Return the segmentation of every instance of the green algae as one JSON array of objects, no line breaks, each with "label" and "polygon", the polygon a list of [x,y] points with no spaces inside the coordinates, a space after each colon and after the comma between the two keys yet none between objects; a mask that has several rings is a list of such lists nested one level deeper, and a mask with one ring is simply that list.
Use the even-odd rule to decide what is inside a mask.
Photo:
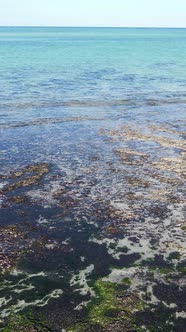
[{"label": "green algae", "polygon": [[[122,310],[120,306],[119,302],[116,297],[116,287],[113,283],[109,282],[103,282],[102,280],[98,280],[95,285],[94,288],[97,295],[96,296],[92,301],[89,306],[89,312],[88,317],[90,321],[95,323],[99,323],[104,326],[105,325],[109,323],[113,319],[113,315],[115,312],[115,314]],[[110,315],[112,311],[112,319],[109,315],[110,312]]]},{"label": "green algae", "polygon": [[156,270],[161,274],[167,274],[175,272],[174,271],[174,270],[166,268],[160,268]]},{"label": "green algae", "polygon": [[126,284],[127,286],[127,290],[131,282],[130,282],[129,278],[124,278],[122,282],[118,284],[113,283],[99,279],[95,282],[93,287],[96,295],[87,306],[87,310],[86,321],[78,323],[71,327],[67,328],[66,332],[81,332],[93,330],[94,331],[105,328],[110,325],[114,322],[121,322],[122,325],[125,320],[131,327],[131,328],[136,326],[134,320],[133,313],[137,311],[143,310],[144,305],[141,300],[134,295],[129,293],[126,290]]},{"label": "green algae", "polygon": [[176,270],[179,270],[177,271],[183,274],[186,275],[186,267],[180,267]]},{"label": "green algae", "polygon": [[180,253],[175,251],[175,252],[170,253],[169,257],[168,255],[168,260],[172,260],[175,259],[179,260],[181,257]]},{"label": "green algae", "polygon": [[122,282],[128,285],[131,285],[131,280],[128,278],[124,278],[123,277]]},{"label": "green algae", "polygon": [[35,320],[31,313],[27,315],[28,316],[21,314],[11,314],[8,318],[6,324],[6,326],[1,329],[0,330],[2,332],[45,332],[49,332],[51,331],[42,320]]}]

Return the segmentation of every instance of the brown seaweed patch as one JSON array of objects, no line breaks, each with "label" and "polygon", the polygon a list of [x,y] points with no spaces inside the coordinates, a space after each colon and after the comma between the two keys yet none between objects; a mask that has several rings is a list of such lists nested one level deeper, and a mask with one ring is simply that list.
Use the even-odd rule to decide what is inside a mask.
[{"label": "brown seaweed patch", "polygon": [[71,252],[71,248],[68,244],[61,243],[57,240],[53,239],[50,239],[44,228],[40,225],[32,225],[23,223],[25,224],[16,225],[0,226],[0,275],[11,270],[16,267],[19,262],[26,257],[30,255],[32,256],[32,262],[34,257],[35,261],[46,256],[49,251],[60,249],[65,253],[67,252]]},{"label": "brown seaweed patch", "polygon": [[101,118],[97,118],[79,117],[67,117],[65,118],[45,118],[33,120],[26,122],[21,121],[19,122],[13,122],[6,124],[0,124],[0,128],[6,129],[7,128],[15,128],[32,126],[45,125],[51,125],[60,123],[71,122],[76,122],[85,121],[90,120],[88,121],[94,120],[92,121],[99,120],[104,120]]},{"label": "brown seaweed patch", "polygon": [[130,129],[132,128],[125,126],[127,127],[122,127],[120,130],[116,131],[101,132],[103,135],[103,133],[107,135],[112,137],[111,141],[119,141],[123,140],[130,141],[136,140],[137,141],[153,141],[159,144],[164,147],[171,148],[176,148],[184,150],[186,150],[186,144],[184,140],[178,139],[170,139],[166,137],[150,134],[145,134],[132,130]]},{"label": "brown seaweed patch", "polygon": [[175,196],[171,188],[151,188],[149,192],[147,193],[146,194],[147,198],[153,201],[158,201],[156,200],[163,202],[182,202],[182,200],[178,197]]},{"label": "brown seaweed patch", "polygon": [[118,149],[115,149],[115,153],[121,158],[122,161],[123,162],[121,163],[134,165],[139,164],[137,165],[142,164],[147,160],[148,156],[148,155],[135,150],[126,149],[122,148]]},{"label": "brown seaweed patch", "polygon": [[109,208],[108,206],[108,210],[110,218],[115,219],[113,218],[117,218],[117,221],[125,221],[133,219],[137,218],[136,217],[136,215],[134,211],[129,209],[127,211],[125,208],[125,214],[123,214],[123,210],[118,209],[114,209],[116,208],[110,206]]},{"label": "brown seaweed patch", "polygon": [[148,188],[150,186],[150,182],[146,180],[143,178],[138,178],[134,176],[127,176],[126,179],[128,182],[128,186],[131,187],[141,187]]},{"label": "brown seaweed patch", "polygon": [[153,174],[153,178],[157,180],[162,184],[169,184],[167,185],[175,186],[182,185],[182,181],[179,178],[175,177],[176,178],[172,177],[166,177],[154,172]]},{"label": "brown seaweed patch", "polygon": [[186,171],[185,158],[184,158],[186,154],[184,152],[181,157],[163,158],[162,158],[158,161],[157,162],[153,162],[152,164],[154,167],[165,171],[174,172],[180,175],[181,176],[185,177],[186,175]]},{"label": "brown seaweed patch", "polygon": [[108,214],[108,220],[106,224],[102,227],[102,234],[107,237],[110,238],[115,238],[121,237],[126,230],[126,226],[132,221],[137,220],[139,217],[136,211],[131,209],[130,208],[130,207],[124,209],[119,209],[115,208],[112,206],[108,206],[107,212]]},{"label": "brown seaweed patch", "polygon": [[15,266],[21,250],[18,243],[22,242],[24,239],[24,235],[22,231],[15,225],[10,225],[12,226],[4,227],[0,226],[0,273],[11,270]]},{"label": "brown seaweed patch", "polygon": [[[134,203],[151,201],[174,202],[183,202],[182,185],[182,180],[185,176],[185,168],[184,162],[185,152],[182,152],[178,155],[170,157],[165,157],[155,161],[150,161],[154,159],[153,155],[156,151],[152,149],[152,153],[150,152],[149,154],[127,148],[121,148],[113,150],[120,157],[122,164],[127,165],[128,176],[125,176],[124,183],[126,189],[123,197],[123,201],[130,201]],[[154,136],[140,134],[136,132],[132,132],[128,126],[124,135],[122,131],[115,132],[114,134],[122,135],[117,137],[117,139],[126,139],[126,141],[130,138],[135,139],[142,138],[154,139]],[[174,142],[174,146],[178,147],[178,141],[183,142],[180,140],[170,140],[164,137],[158,137],[158,143],[162,142],[162,145],[168,145],[169,141],[169,148]],[[172,176],[169,175],[169,172],[173,172]],[[179,192],[177,193],[178,186],[180,186]],[[143,147],[145,148],[145,142]]]},{"label": "brown seaweed patch", "polygon": [[153,131],[163,132],[171,134],[177,134],[177,130],[175,129],[170,129],[168,126],[164,127],[156,125],[150,125],[149,128]]},{"label": "brown seaweed patch", "polygon": [[11,174],[5,178],[10,179],[15,179],[23,177],[26,173],[27,177],[19,181],[17,181],[9,185],[5,186],[2,190],[2,192],[9,192],[16,189],[32,185],[36,184],[40,183],[39,182],[45,174],[46,175],[49,171],[49,164],[45,163],[41,164],[39,164],[27,166],[24,168],[22,170],[10,173]]},{"label": "brown seaweed patch", "polygon": [[13,196],[9,197],[9,201],[15,204],[28,204],[29,202],[28,198],[26,196],[22,196],[16,195],[18,196]]}]

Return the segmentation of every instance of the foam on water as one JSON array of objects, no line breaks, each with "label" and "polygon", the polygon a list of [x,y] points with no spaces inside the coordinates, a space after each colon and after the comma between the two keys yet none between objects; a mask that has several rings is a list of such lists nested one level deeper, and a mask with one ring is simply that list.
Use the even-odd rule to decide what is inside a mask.
[{"label": "foam on water", "polygon": [[[70,281],[70,286],[72,287],[76,285],[80,286],[80,291],[79,289],[80,294],[85,295],[89,293],[92,297],[94,295],[94,291],[88,286],[87,280],[88,276],[92,273],[94,269],[94,265],[92,263],[89,267],[88,265],[87,268],[83,270],[79,271],[79,273],[78,274],[73,276]],[[77,289],[76,290],[77,292]]]},{"label": "foam on water", "polygon": [[28,307],[33,306],[43,307],[43,306],[47,305],[48,301],[53,298],[57,298],[61,296],[63,292],[62,290],[58,289],[56,289],[49,294],[45,296],[41,299],[33,301],[34,302],[27,302],[24,300],[18,300],[18,302],[14,305],[10,306],[10,309],[3,309],[1,313],[1,317],[3,318],[9,316],[12,311],[15,313],[16,313]]}]

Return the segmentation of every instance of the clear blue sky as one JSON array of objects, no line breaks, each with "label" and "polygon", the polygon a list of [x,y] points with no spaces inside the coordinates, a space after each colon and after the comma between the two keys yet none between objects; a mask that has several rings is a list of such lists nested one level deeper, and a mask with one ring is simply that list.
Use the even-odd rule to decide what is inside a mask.
[{"label": "clear blue sky", "polygon": [[76,26],[137,26],[141,27],[145,26],[180,27],[186,27],[186,0],[0,0],[0,26],[22,26]]}]

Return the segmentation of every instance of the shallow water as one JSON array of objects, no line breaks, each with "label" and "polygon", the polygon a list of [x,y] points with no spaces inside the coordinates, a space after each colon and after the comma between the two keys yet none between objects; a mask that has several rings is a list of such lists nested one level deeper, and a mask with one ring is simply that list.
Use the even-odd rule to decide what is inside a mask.
[{"label": "shallow water", "polygon": [[[7,325],[10,313],[22,313],[28,317],[28,309],[39,322],[41,317],[50,317],[46,324],[53,331],[60,331],[88,318],[91,324],[95,323],[91,310],[86,311],[87,305],[96,296],[97,284],[101,277],[114,283],[130,277],[129,292],[145,302],[147,307],[143,308],[141,322],[133,318],[136,328],[140,326],[151,331],[153,318],[146,319],[149,304],[157,313],[163,302],[166,315],[159,322],[161,330],[168,319],[170,331],[181,331],[184,307],[181,300],[184,291],[182,275],[185,257],[184,242],[184,177],[185,137],[184,120],[186,105],[185,81],[186,63],[186,29],[102,29],[64,28],[0,28],[0,224],[1,228],[0,261],[2,271],[0,289],[1,323]],[[103,322],[100,330],[105,332],[112,321]],[[173,293],[171,301],[165,288],[169,286]],[[173,295],[177,286],[180,290],[180,299]],[[163,290],[160,295],[156,288],[161,286]],[[165,271],[170,276],[167,282]]]}]

